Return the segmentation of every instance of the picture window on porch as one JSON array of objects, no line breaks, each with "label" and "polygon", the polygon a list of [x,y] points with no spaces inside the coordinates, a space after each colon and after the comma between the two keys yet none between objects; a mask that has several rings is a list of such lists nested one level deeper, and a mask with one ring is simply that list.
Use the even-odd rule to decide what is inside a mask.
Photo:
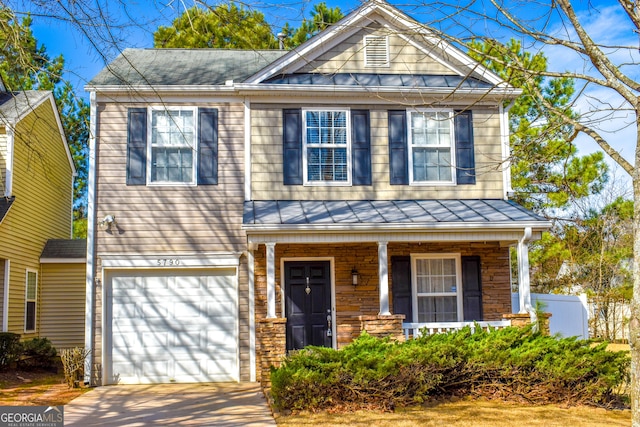
[{"label": "picture window on porch", "polygon": [[418,255],[412,256],[413,296],[413,310],[416,322],[438,322],[461,321],[463,317],[462,312],[461,287],[460,256],[455,254],[443,254],[441,255]]},{"label": "picture window on porch", "polygon": [[351,160],[349,142],[350,137],[349,122],[349,110],[305,110],[303,115],[304,171],[305,184],[334,184],[351,185]]}]

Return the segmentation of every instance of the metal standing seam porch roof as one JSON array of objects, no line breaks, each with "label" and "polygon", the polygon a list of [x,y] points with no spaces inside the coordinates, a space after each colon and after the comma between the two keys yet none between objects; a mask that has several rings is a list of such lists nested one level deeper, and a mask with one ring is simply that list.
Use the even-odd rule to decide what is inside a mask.
[{"label": "metal standing seam porch roof", "polygon": [[402,229],[440,229],[464,227],[493,228],[517,228],[530,227],[537,230],[545,230],[551,226],[551,222],[511,201],[494,199],[457,200],[407,200],[385,201],[380,200],[310,201],[249,201],[244,204],[243,228],[248,231],[327,230],[361,230],[398,227]]}]

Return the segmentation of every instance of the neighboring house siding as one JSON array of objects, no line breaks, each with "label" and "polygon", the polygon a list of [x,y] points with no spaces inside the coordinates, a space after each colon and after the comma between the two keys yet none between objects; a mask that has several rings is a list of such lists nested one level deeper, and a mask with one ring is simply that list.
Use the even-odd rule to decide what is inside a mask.
[{"label": "neighboring house siding", "polygon": [[146,185],[126,185],[127,125],[127,108],[144,107],[140,105],[107,104],[99,109],[100,133],[98,147],[97,208],[96,218],[99,222],[106,214],[114,215],[120,231],[109,234],[97,228],[97,253],[162,253],[171,252],[188,253],[242,250],[245,240],[241,227],[242,219],[244,156],[244,129],[243,106],[239,104],[217,104],[198,105],[198,107],[217,108],[219,116],[218,159],[218,185],[179,185],[152,186]]},{"label": "neighboring house siding", "polygon": [[[24,316],[26,269],[38,271],[38,291],[37,312],[41,303],[40,265],[39,260],[42,249],[48,239],[57,238],[61,239],[70,238],[72,198],[71,181],[71,168],[50,104],[48,100],[17,124],[15,132],[13,176],[13,194],[16,198],[9,212],[0,226],[0,258],[10,260],[10,280],[8,330],[15,333],[24,334]],[[37,332],[25,334],[25,338],[37,336]]]},{"label": "neighboring house siding", "polygon": [[40,326],[40,336],[50,339],[56,348],[84,347],[84,328],[86,281],[86,267],[84,263],[54,263],[50,264],[43,264],[41,268],[41,303],[38,322]]},{"label": "neighboring house siding", "polygon": [[[374,72],[392,74],[421,74],[452,75],[456,73],[452,70],[417,48],[406,39],[398,36],[396,32],[381,28],[379,24],[373,24],[348,38],[338,46],[321,55],[298,72],[340,73],[359,72]],[[365,35],[388,36],[389,44],[389,57],[390,63],[388,67],[366,67],[364,59],[364,46],[363,39]]]},{"label": "neighboring house siding", "polygon": [[[284,185],[282,168],[283,138],[283,109],[292,106],[278,105],[252,104],[252,183],[251,188],[253,200],[327,199],[348,200],[356,199],[373,200],[413,199],[430,198],[449,199],[460,198],[471,199],[475,198],[500,199],[504,197],[503,186],[503,174],[500,161],[502,158],[499,117],[498,111],[484,108],[473,109],[473,124],[476,178],[476,185],[442,185],[436,186],[414,185],[390,185],[389,173],[388,110],[398,109],[400,105],[377,106],[370,110],[371,136],[372,186],[322,186]],[[355,109],[363,109],[361,104],[346,106]]]}]

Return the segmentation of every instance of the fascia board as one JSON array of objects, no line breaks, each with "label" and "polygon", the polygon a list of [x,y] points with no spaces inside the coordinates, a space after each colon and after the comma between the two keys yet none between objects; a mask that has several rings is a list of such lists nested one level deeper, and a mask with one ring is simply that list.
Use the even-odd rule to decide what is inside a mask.
[{"label": "fascia board", "polygon": [[275,224],[243,224],[242,229],[249,234],[254,234],[280,232],[286,233],[305,232],[332,232],[339,231],[350,232],[393,231],[397,232],[402,231],[406,232],[415,231],[439,231],[437,232],[449,231],[453,232],[460,231],[509,230],[530,228],[534,231],[545,231],[552,227],[551,221],[522,221],[520,222],[502,222],[486,223],[482,222],[452,223],[439,223],[407,224],[403,223],[387,224],[320,224],[316,225],[302,224],[289,225]]}]

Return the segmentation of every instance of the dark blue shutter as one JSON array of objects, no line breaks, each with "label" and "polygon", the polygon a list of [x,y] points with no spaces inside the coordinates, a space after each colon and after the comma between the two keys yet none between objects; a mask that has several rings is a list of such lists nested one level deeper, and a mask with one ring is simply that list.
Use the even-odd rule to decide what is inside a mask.
[{"label": "dark blue shutter", "polygon": [[392,110],[388,112],[389,153],[390,185],[405,185],[409,183],[408,168],[408,158],[406,112],[403,110]]},{"label": "dark blue shutter", "polygon": [[457,184],[476,184],[474,149],[472,116],[471,111],[456,111],[454,120],[455,126],[456,169]]},{"label": "dark blue shutter", "polygon": [[393,314],[405,314],[405,322],[413,322],[412,306],[411,265],[409,256],[392,256],[391,261],[392,290]]},{"label": "dark blue shutter", "polygon": [[146,108],[129,108],[128,112],[127,137],[127,152],[126,185],[146,185],[146,164],[147,142],[147,112]]},{"label": "dark blue shutter", "polygon": [[351,110],[351,116],[352,136],[351,140],[352,160],[352,185],[372,185],[371,168],[371,152],[370,129],[370,115],[368,110]]},{"label": "dark blue shutter", "polygon": [[218,109],[200,108],[198,111],[198,174],[197,181],[198,185],[216,185],[218,182]]},{"label": "dark blue shutter", "polygon": [[283,181],[284,185],[303,185],[302,154],[302,118],[300,109],[285,109],[283,112]]},{"label": "dark blue shutter", "polygon": [[483,320],[482,293],[480,256],[461,256],[462,268],[463,302],[463,307],[464,321],[478,321]]}]

